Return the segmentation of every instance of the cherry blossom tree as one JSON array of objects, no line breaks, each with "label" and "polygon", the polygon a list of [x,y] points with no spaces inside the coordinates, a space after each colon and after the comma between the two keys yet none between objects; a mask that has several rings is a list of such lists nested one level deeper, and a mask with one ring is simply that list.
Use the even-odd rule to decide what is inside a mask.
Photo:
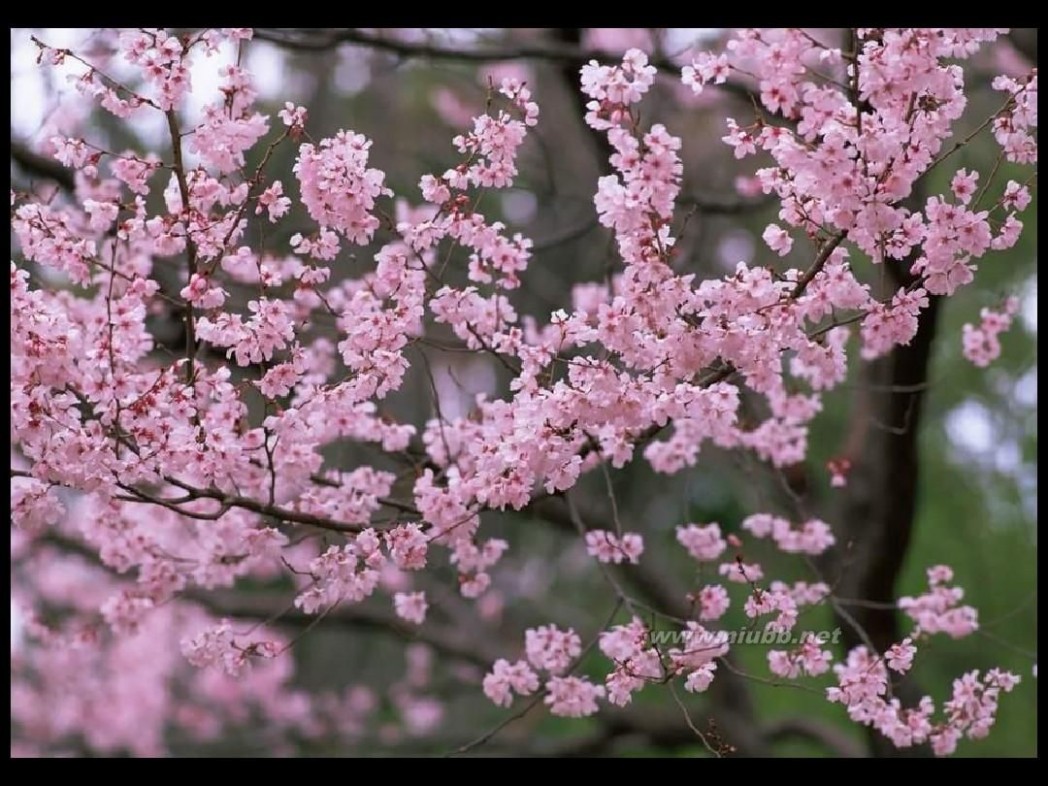
[{"label": "cherry blossom tree", "polygon": [[[560,753],[600,753],[618,735],[714,755],[767,754],[776,734],[807,736],[836,756],[864,751],[857,738],[803,720],[774,727],[755,722],[747,687],[766,682],[816,695],[870,738],[873,752],[952,752],[991,733],[1002,694],[1028,688],[1029,678],[998,668],[963,667],[944,685],[917,686],[909,674],[926,653],[980,630],[980,618],[949,565],[927,564],[924,591],[901,598],[893,585],[913,520],[916,447],[912,438],[931,341],[954,342],[973,365],[991,367],[1020,304],[1012,292],[974,314],[961,335],[935,335],[935,313],[1021,237],[1036,170],[1037,72],[1029,68],[992,76],[993,107],[972,106],[970,62],[1002,42],[1006,29],[853,29],[834,39],[799,29],[739,30],[714,49],[668,57],[641,40],[613,57],[570,35],[493,51],[435,45],[411,32],[234,30],[102,30],[80,51],[34,37],[38,65],[68,80],[69,110],[30,146],[11,151],[34,183],[11,191],[12,597],[22,625],[12,660],[12,754],[159,755],[206,746],[249,730],[274,753],[353,750],[363,741],[435,740],[433,751],[498,750],[520,725],[558,715],[579,724]],[[606,260],[605,275],[575,283],[551,309],[527,297],[543,245],[492,215],[492,198],[525,178],[520,157],[541,132],[547,111],[538,87],[514,74],[490,77],[483,106],[442,143],[456,160],[400,187],[374,162],[383,143],[347,127],[323,138],[310,126],[313,108],[289,101],[267,110],[244,58],[262,39],[296,52],[323,52],[347,42],[404,57],[470,61],[548,60],[566,74],[577,113],[602,160],[602,174],[586,187]],[[616,478],[639,464],[657,476],[699,475],[709,453],[736,456],[784,480],[785,492],[747,508],[737,520],[632,521],[618,503]],[[810,479],[841,501],[815,511],[795,481],[826,400],[848,395],[855,366],[885,369],[896,418],[862,450],[843,453]],[[684,192],[684,151],[695,142],[646,109],[661,84],[685,107],[730,94],[747,102],[715,133],[722,157],[748,168],[730,201],[706,204]],[[302,650],[327,630],[375,631],[401,646],[402,675],[334,690],[314,686]],[[756,260],[710,276],[694,272],[686,236],[696,210],[726,214],[774,204]],[[513,559],[560,529],[582,558],[558,568],[597,583],[596,609],[554,592],[540,608],[515,596]],[[436,355],[480,363],[494,382],[454,403]],[[100,111],[109,127],[155,129],[164,143],[109,147],[91,123]],[[874,473],[896,472],[897,508],[879,512]],[[992,138],[997,162],[984,172],[962,157],[969,145]],[[443,720],[459,705],[473,732],[457,742],[440,737]],[[755,634],[767,645],[757,671],[736,659]],[[821,637],[804,620],[822,608],[839,629]],[[194,83],[205,70],[218,88],[208,95]]]}]

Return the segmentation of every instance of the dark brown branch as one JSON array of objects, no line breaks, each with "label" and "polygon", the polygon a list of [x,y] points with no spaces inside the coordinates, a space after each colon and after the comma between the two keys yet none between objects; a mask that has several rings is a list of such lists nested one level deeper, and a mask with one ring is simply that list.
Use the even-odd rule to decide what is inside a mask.
[{"label": "dark brown branch", "polygon": [[113,571],[102,563],[98,550],[79,540],[52,529],[35,541],[70,554],[74,554],[106,570]]},{"label": "dark brown branch", "polygon": [[[420,626],[409,626],[393,615],[367,605],[342,605],[324,618],[323,623],[356,631],[368,630],[428,644],[441,653],[486,668],[503,654],[485,640],[474,641],[463,637],[460,631],[430,623]],[[210,591],[194,588],[179,594],[178,599],[197,604],[216,616],[251,622],[269,621],[275,625],[297,629],[302,629],[316,622],[317,616],[304,613],[290,606],[286,595],[270,592]],[[113,571],[102,563],[97,550],[82,541],[51,530],[40,542],[69,554],[75,554],[104,570]]]},{"label": "dark brown branch", "polygon": [[[173,477],[165,477],[166,481],[184,490],[195,498],[207,498],[219,501],[224,506],[240,508],[285,522],[304,524],[340,533],[356,533],[364,529],[360,525],[350,524],[323,517],[291,510],[277,506],[264,504],[250,498],[234,495],[228,495],[218,490],[201,488],[193,486]],[[157,502],[138,491],[137,495],[150,502]],[[192,517],[193,513],[179,512]]]},{"label": "dark brown branch", "polygon": [[750,199],[741,199],[721,197],[710,197],[684,194],[678,200],[678,205],[682,207],[695,207],[699,212],[711,215],[737,215],[759,210],[775,203],[777,198],[770,195],[762,198]]},{"label": "dark brown branch", "polygon": [[534,242],[531,251],[534,254],[549,250],[579,239],[598,227],[599,223],[596,218],[592,217],[575,227],[570,228],[548,238]]},{"label": "dark brown branch", "polygon": [[73,172],[54,159],[36,153],[23,143],[12,140],[11,145],[11,158],[27,175],[46,179],[51,181],[67,192],[72,193],[75,189],[75,180]]},{"label": "dark brown branch", "polygon": [[[173,170],[176,177],[182,202],[182,208],[186,215],[190,214],[191,209],[190,194],[183,163],[181,143],[182,135],[178,126],[177,116],[174,110],[167,110],[166,117],[172,146],[173,160]],[[195,317],[193,303],[187,303],[184,311],[187,371],[187,380],[191,385],[195,378],[195,363],[197,348],[195,336]],[[197,272],[197,255],[196,244],[188,230],[188,221],[185,238],[188,270],[186,280],[187,287],[191,284],[193,275]],[[194,423],[199,426],[199,415],[194,413]]]},{"label": "dark brown branch", "polygon": [[[367,630],[428,644],[441,654],[463,660],[486,669],[499,657],[504,655],[500,648],[489,645],[485,641],[463,636],[461,631],[428,622],[421,626],[409,626],[393,615],[365,604],[342,605],[324,617],[324,624],[356,631]],[[288,605],[287,597],[270,593],[218,592],[192,590],[180,596],[202,606],[216,616],[251,621],[273,620],[273,624],[298,629],[304,628],[316,621],[317,615],[307,615],[294,607],[281,614],[281,609]]]},{"label": "dark brown branch", "polygon": [[[438,45],[428,42],[416,42],[402,41],[353,28],[314,30],[294,30],[271,28],[256,28],[254,37],[294,51],[319,52],[330,50],[344,44],[363,46],[404,58],[421,58],[476,63],[523,60],[535,60],[565,65],[577,72],[577,66],[592,60],[603,62],[619,58],[617,54],[595,49],[584,49],[579,41],[547,41],[540,44],[524,44],[504,43],[494,46],[485,44],[474,48],[459,46]],[[717,87],[748,101],[759,96],[747,86],[735,80],[729,80]],[[662,73],[678,74],[682,65],[663,57],[654,57],[648,61]]]},{"label": "dark brown branch", "polygon": [[[614,56],[603,50],[583,50],[577,42],[529,44],[504,43],[496,47],[484,45],[475,48],[440,45],[428,42],[403,41],[353,28],[314,30],[309,31],[266,28],[256,28],[254,38],[264,40],[284,48],[301,51],[324,51],[346,44],[363,46],[405,58],[422,58],[479,63],[532,59],[563,63],[572,63],[579,60],[586,62],[590,59],[604,60]],[[660,68],[675,69],[680,67],[666,59],[654,64]]]},{"label": "dark brown branch", "polygon": [[791,298],[796,299],[800,296],[815,277],[822,269],[832,253],[841,243],[844,239],[846,233],[842,231],[832,236],[824,245],[813,263],[798,281],[794,289],[791,293]]}]

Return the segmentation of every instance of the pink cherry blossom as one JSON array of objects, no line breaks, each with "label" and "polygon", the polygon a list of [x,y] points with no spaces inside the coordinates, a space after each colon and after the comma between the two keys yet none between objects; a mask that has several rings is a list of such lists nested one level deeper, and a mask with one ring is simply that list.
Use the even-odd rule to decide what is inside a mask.
[{"label": "pink cherry blossom", "polygon": [[549,625],[525,630],[525,646],[528,660],[534,668],[546,670],[552,674],[560,674],[567,670],[573,660],[581,654],[581,639],[571,628],[564,632],[555,626]]},{"label": "pink cherry blossom", "polygon": [[410,570],[419,570],[425,567],[428,548],[428,542],[419,525],[414,522],[396,526],[384,535],[392,559],[398,568]]},{"label": "pink cherry blossom", "polygon": [[625,560],[631,563],[638,563],[640,555],[643,551],[643,540],[637,533],[624,533],[620,539],[616,534],[603,530],[592,530],[586,534],[586,544],[588,553],[597,558],[599,562],[612,563],[620,563]]},{"label": "pink cherry blossom", "polygon": [[401,593],[397,592],[393,597],[397,616],[418,626],[424,622],[428,606],[424,592]]},{"label": "pink cherry blossom", "polygon": [[893,644],[886,652],[887,664],[889,668],[900,673],[904,673],[909,670],[912,664],[916,649],[910,638],[906,638],[901,642],[897,644]]},{"label": "pink cherry blossom", "polygon": [[793,241],[789,234],[774,224],[769,224],[764,231],[762,235],[765,242],[771,250],[783,256],[789,253],[792,247]]},{"label": "pink cherry blossom", "polygon": [[678,542],[686,548],[691,556],[697,560],[708,561],[717,559],[723,552],[727,545],[721,536],[720,524],[712,523],[708,525],[690,524],[676,529]]},{"label": "pink cherry blossom", "polygon": [[722,563],[718,566],[718,571],[719,575],[724,576],[730,581],[745,584],[750,584],[762,580],[764,576],[763,570],[759,564],[755,563],[746,563],[739,559],[735,561]]},{"label": "pink cherry blossom", "polygon": [[980,311],[981,323],[977,328],[970,323],[964,325],[962,334],[963,352],[966,358],[978,367],[986,367],[1000,356],[1001,350],[999,335],[1011,327],[1013,315],[1018,311],[1018,299],[1013,297],[1006,300],[1003,310],[997,311],[985,308]]},{"label": "pink cherry blossom", "polygon": [[546,684],[547,694],[544,699],[544,703],[549,705],[551,714],[564,717],[579,718],[591,715],[598,711],[597,699],[602,698],[606,692],[603,686],[595,685],[583,678],[570,676],[566,677],[552,677]]},{"label": "pink cherry blossom", "polygon": [[361,135],[340,130],[334,138],[323,139],[317,146],[308,143],[301,146],[294,170],[300,184],[303,202],[314,220],[323,227],[330,227],[354,243],[360,244],[368,241],[378,227],[378,220],[372,213],[377,197],[391,193],[384,186],[384,174],[379,170],[367,167],[371,142]]},{"label": "pink cherry blossom", "polygon": [[915,597],[909,596],[901,597],[898,601],[898,607],[916,623],[915,632],[927,634],[944,633],[955,639],[969,635],[979,627],[977,610],[970,606],[958,605],[964,595],[963,588],[946,586],[953,580],[952,570],[947,566],[936,566],[928,570],[929,592]]},{"label": "pink cherry blossom", "polygon": [[530,695],[538,690],[539,682],[538,677],[525,661],[521,661],[511,664],[506,659],[500,659],[495,662],[492,672],[485,676],[483,683],[484,694],[492,701],[499,706],[509,706],[513,698],[513,693],[524,696]]},{"label": "pink cherry blossom", "polygon": [[699,619],[703,621],[714,621],[720,619],[726,612],[730,605],[730,601],[727,590],[721,585],[705,585],[697,594],[697,600],[700,606]]},{"label": "pink cherry blossom", "polygon": [[[434,148],[435,171],[380,170],[403,151],[345,128],[323,139],[307,109],[256,83],[251,28],[97,30],[83,47],[57,48],[33,39],[57,104],[27,145],[62,181],[11,189],[12,595],[23,620],[12,662],[12,754],[169,755],[187,746],[238,739],[258,721],[269,752],[287,756],[301,740],[324,750],[359,740],[395,743],[434,736],[454,713],[443,692],[457,685],[503,708],[528,695],[556,716],[578,719],[654,696],[671,681],[699,694],[719,679],[745,679],[730,659],[734,625],[790,636],[810,607],[844,601],[814,558],[840,549],[838,522],[785,506],[746,511],[736,521],[676,525],[683,580],[658,576],[668,517],[696,500],[657,499],[646,519],[617,504],[618,471],[639,460],[660,476],[697,471],[711,452],[782,472],[816,456],[809,437],[855,368],[913,343],[934,299],[954,296],[1021,239],[1037,155],[1037,71],[994,77],[995,108],[973,99],[971,62],[990,68],[997,28],[855,28],[846,47],[799,28],[732,31],[722,51],[681,55],[680,84],[658,82],[650,34],[587,33],[589,42],[631,46],[621,57],[596,56],[578,70],[585,122],[607,151],[602,176],[581,187],[598,234],[579,242],[579,270],[559,292],[542,243],[512,225],[511,197],[564,187],[560,170],[535,177],[562,124],[545,125],[537,68],[501,65],[481,72],[486,99],[437,98],[441,118],[459,128]],[[811,635],[765,654],[774,680],[830,679],[825,699],[899,748],[928,744],[940,756],[991,732],[1001,696],[1021,681],[1000,668],[961,673],[944,703],[925,696],[905,707],[894,685],[932,635],[970,636],[980,620],[945,564],[927,571],[927,589],[896,601],[912,629],[881,653],[857,646],[840,662]],[[713,274],[694,262],[692,150],[718,103],[717,85],[754,92],[711,138],[737,170],[721,173],[748,203],[775,205],[761,236],[771,253]],[[307,691],[291,648],[315,627],[335,622],[418,633],[391,685]],[[962,353],[981,369],[997,359],[1020,304],[1011,296],[962,328]],[[353,58],[374,34],[399,53],[442,46],[406,30],[354,33]],[[945,161],[969,142],[956,131],[984,130],[1008,175],[974,155]],[[531,551],[547,507],[570,541],[540,557]],[[614,615],[598,625],[569,602],[598,595],[590,580],[616,602]],[[850,442],[826,464],[830,485],[844,495],[852,482]],[[606,480],[607,498],[582,525],[567,501]],[[652,115],[683,94],[702,94],[695,117]],[[453,378],[462,399],[447,405],[446,378]],[[463,384],[493,368],[491,385]],[[691,475],[671,481],[691,493]]]},{"label": "pink cherry blossom", "polygon": [[723,84],[731,73],[727,55],[723,54],[715,56],[707,52],[700,52],[689,66],[685,66],[682,70],[682,82],[689,87],[697,94],[701,93],[706,84]]},{"label": "pink cherry blossom", "polygon": [[951,190],[958,201],[965,205],[969,204],[976,191],[979,172],[969,172],[965,168],[957,171],[951,183]]}]

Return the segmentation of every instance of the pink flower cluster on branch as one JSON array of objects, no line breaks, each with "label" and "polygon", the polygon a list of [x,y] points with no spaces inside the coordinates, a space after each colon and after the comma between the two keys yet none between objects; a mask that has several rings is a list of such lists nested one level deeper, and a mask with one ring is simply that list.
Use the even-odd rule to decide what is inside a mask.
[{"label": "pink flower cluster on branch", "polygon": [[[945,143],[968,104],[962,63],[1000,30],[858,29],[854,53],[821,45],[800,30],[740,31],[722,54],[698,54],[682,78],[696,93],[736,75],[757,79],[762,110],[749,126],[730,118],[725,140],[739,159],[765,152],[774,164],[757,170],[756,182],[781,208],[762,236],[779,266],[738,264],[728,275],[702,280],[682,270],[674,231],[685,141],[659,122],[645,127],[639,107],[657,72],[637,48],[613,66],[592,61],[580,70],[588,126],[608,139],[611,172],[595,184],[594,215],[614,239],[621,267],[605,280],[575,285],[569,306],[539,315],[518,312],[533,242],[477,211],[487,190],[511,187],[540,109],[522,80],[504,78],[468,131],[451,140],[462,162],[418,181],[422,205],[391,201],[385,173],[370,165],[372,141],[350,130],[313,142],[305,108],[285,103],[274,132],[239,56],[252,31],[229,28],[182,35],[147,28],[103,39],[135,78],[121,81],[72,52],[36,42],[47,67],[72,68],[74,88],[122,120],[150,112],[169,130],[163,153],[103,150],[84,137],[50,134],[44,147],[60,164],[78,170],[71,200],[12,193],[11,225],[22,259],[11,264],[12,551],[32,654],[13,663],[12,717],[41,750],[57,749],[78,733],[92,749],[161,755],[168,726],[211,741],[256,710],[279,730],[309,739],[359,727],[375,708],[368,694],[314,696],[294,687],[289,641],[267,628],[247,631],[208,599],[243,582],[294,582],[293,613],[319,623],[338,608],[383,601],[395,625],[428,627],[431,605],[444,613],[443,570],[460,596],[490,611],[508,541],[488,536],[481,516],[568,491],[595,468],[622,468],[639,454],[657,472],[673,475],[697,464],[703,444],[746,452],[779,469],[806,459],[809,425],[847,374],[849,353],[872,359],[912,340],[931,295],[952,295],[976,274],[975,260],[1016,243],[1030,190],[1010,180],[995,204],[984,203],[992,174],[958,169],[947,192],[905,205],[917,182],[953,154]],[[679,525],[675,537],[700,571],[689,620],[671,618],[679,646],[660,649],[653,629],[613,584],[632,619],[598,631],[592,642],[612,664],[601,682],[575,673],[586,650],[577,632],[550,624],[528,627],[520,660],[496,659],[481,689],[499,707],[530,695],[563,718],[593,716],[604,701],[622,708],[644,687],[680,679],[689,692],[707,691],[732,649],[725,617],[734,603],[748,625],[790,635],[802,608],[833,597],[828,583],[776,581],[742,548],[744,536],[805,560],[837,545],[830,523],[757,513],[743,519],[739,536],[717,523]],[[907,710],[891,695],[891,672],[906,674],[926,636],[971,634],[979,621],[942,565],[929,572],[929,592],[898,604],[916,624],[910,636],[880,654],[859,646],[836,666],[828,698],[902,747],[929,742],[938,754],[990,730],[999,698],[1019,681],[999,669],[960,677],[939,721],[931,698]],[[505,368],[510,382],[499,394],[479,395],[465,415],[397,423],[384,407],[405,382],[412,354],[439,332]],[[986,123],[1008,162],[1036,163],[1037,77],[994,81],[1006,102]],[[581,538],[605,575],[636,569],[657,534],[624,530],[588,529]],[[391,698],[409,735],[434,729],[444,709],[417,691],[429,669],[409,662],[406,683]],[[768,669],[780,679],[821,676],[834,656],[811,636],[768,654]],[[980,367],[995,359],[1017,303],[965,327],[964,354]],[[220,92],[193,119],[185,106],[193,63],[215,60]],[[248,222],[284,229],[298,202],[316,225],[277,250],[255,239]],[[864,257],[881,266],[908,260],[913,283],[875,298]],[[149,319],[174,313],[186,336],[180,357],[161,353]],[[297,194],[269,171],[276,148],[303,139],[294,162]],[[382,458],[348,467],[332,459],[347,442]],[[370,262],[345,263],[344,243],[377,246]],[[62,623],[49,628],[36,612],[54,609]]]},{"label": "pink flower cluster on branch", "polygon": [[979,367],[986,367],[1000,356],[1001,350],[999,335],[1011,327],[1012,319],[1019,309],[1018,298],[1009,297],[1000,312],[985,308],[980,311],[981,322],[978,327],[969,323],[963,326],[962,342],[964,356],[975,365]]}]

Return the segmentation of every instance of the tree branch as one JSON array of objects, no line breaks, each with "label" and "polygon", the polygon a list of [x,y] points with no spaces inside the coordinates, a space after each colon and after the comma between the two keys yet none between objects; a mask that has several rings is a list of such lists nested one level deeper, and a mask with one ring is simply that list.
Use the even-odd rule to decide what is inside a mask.
[{"label": "tree branch", "polygon": [[[166,481],[184,490],[195,498],[210,498],[221,502],[224,506],[241,508],[265,516],[288,522],[304,524],[340,533],[358,533],[364,528],[360,525],[350,524],[328,518],[286,509],[273,505],[264,504],[250,498],[225,494],[217,490],[196,487],[175,478],[165,476]],[[155,499],[137,490],[135,492],[143,501],[156,503]],[[192,518],[193,513],[181,510],[176,511]]]},{"label": "tree branch", "polygon": [[[392,614],[365,604],[343,605],[324,617],[325,624],[357,631],[368,630],[428,644],[439,653],[468,662],[486,669],[503,653],[500,647],[488,643],[487,639],[463,638],[461,631],[429,622],[421,626],[409,626]],[[302,629],[315,623],[318,615],[309,615],[289,605],[286,595],[272,591],[208,590],[194,588],[177,594],[177,600],[194,603],[215,616],[254,622],[264,622],[283,627]],[[103,570],[116,573],[102,562],[97,550],[80,540],[53,530],[42,537],[39,542],[69,554],[75,554]]]},{"label": "tree branch", "polygon": [[[190,194],[183,163],[181,143],[182,137],[175,111],[171,109],[165,113],[172,146],[173,160],[173,170],[177,180],[182,203],[182,209],[186,216],[191,215]],[[194,307],[192,303],[187,303],[184,312],[187,368],[187,381],[191,386],[195,379],[195,362],[197,347],[195,336],[195,322]],[[186,285],[190,286],[193,276],[197,271],[197,251],[187,219],[185,238],[187,257],[187,268]],[[194,423],[199,427],[199,413],[194,413]]]},{"label": "tree branch", "polygon": [[[420,626],[409,626],[392,614],[365,604],[343,604],[324,617],[324,624],[356,631],[369,630],[427,644],[441,654],[463,660],[487,670],[497,658],[504,655],[501,647],[489,645],[486,640],[463,636],[462,631],[427,622]],[[197,603],[216,616],[255,621],[272,619],[275,625],[302,629],[316,622],[318,616],[306,614],[293,607],[282,613],[281,608],[287,605],[286,597],[272,593],[218,592],[192,590],[181,595],[184,599]]]},{"label": "tree branch", "polygon": [[75,189],[75,180],[73,172],[65,167],[56,160],[37,153],[22,142],[11,140],[11,159],[27,174],[33,177],[43,178],[51,181],[67,192],[72,193]]},{"label": "tree branch", "polygon": [[[395,55],[401,58],[420,58],[475,63],[486,63],[522,60],[535,60],[571,66],[594,60],[599,62],[617,59],[620,55],[597,49],[584,49],[579,42],[544,42],[540,44],[525,44],[503,43],[496,47],[485,45],[474,48],[459,46],[439,45],[428,42],[402,41],[353,28],[315,30],[268,28],[256,28],[254,37],[286,49],[308,52],[320,52],[346,45],[363,46]],[[744,84],[736,80],[729,80],[716,87],[747,101],[760,96]],[[661,72],[676,74],[681,70],[681,65],[663,57],[653,57],[648,61]]]}]

